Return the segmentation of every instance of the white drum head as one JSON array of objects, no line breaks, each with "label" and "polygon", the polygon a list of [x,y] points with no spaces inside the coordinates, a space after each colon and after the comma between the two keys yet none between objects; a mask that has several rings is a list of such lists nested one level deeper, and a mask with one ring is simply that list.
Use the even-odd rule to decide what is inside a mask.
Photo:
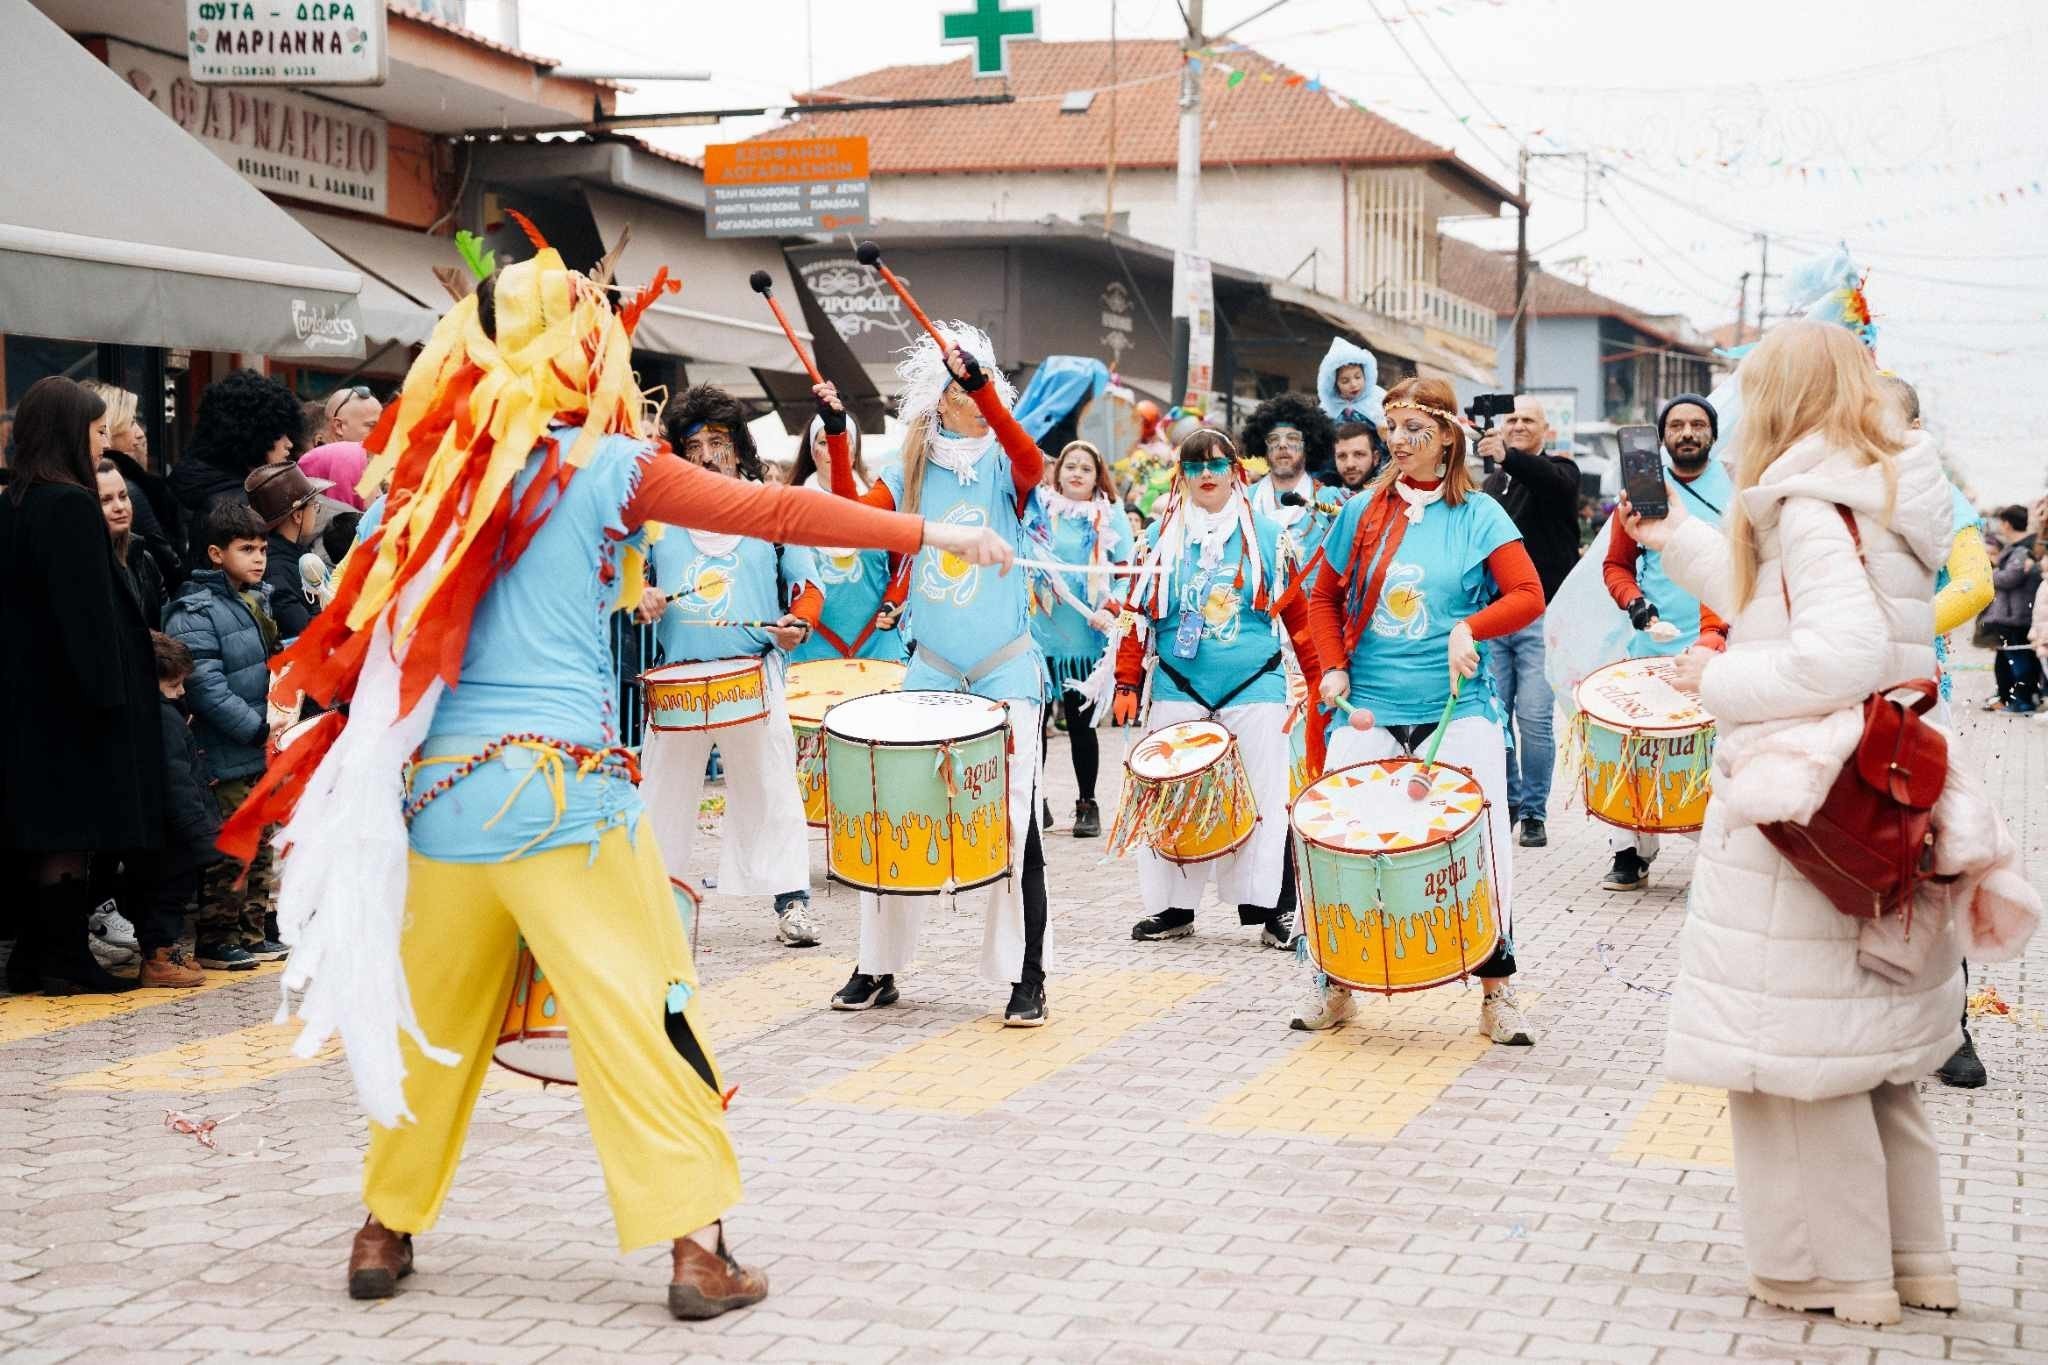
[{"label": "white drum head", "polygon": [[1148,734],[1134,747],[1128,764],[1133,774],[1150,781],[1174,779],[1204,770],[1218,761],[1228,750],[1232,737],[1224,725],[1211,721],[1187,721],[1164,727]]},{"label": "white drum head", "polygon": [[667,664],[647,671],[642,677],[651,682],[675,682],[707,679],[760,670],[761,664],[759,658],[738,657],[718,660],[690,661]]},{"label": "white drum head", "polygon": [[[1463,832],[1479,818],[1485,799],[1476,781],[1461,770],[1442,765],[1430,766],[1411,760],[1366,763],[1330,773],[1305,789],[1293,807],[1293,826],[1306,838],[1327,847],[1356,853],[1391,853],[1442,842]],[[1420,801],[1410,795],[1409,778],[1424,773],[1431,786]]]},{"label": "white drum head", "polygon": [[1617,729],[1681,731],[1700,728],[1714,720],[1694,695],[1678,690],[1669,680],[1677,661],[1671,657],[1623,660],[1596,670],[1583,679],[1575,692],[1579,707],[1595,720]]},{"label": "white drum head", "polygon": [[320,720],[321,716],[314,716],[297,721],[278,732],[276,743],[277,752],[282,752],[290,747],[311,730]]},{"label": "white drum head", "polygon": [[905,691],[874,694],[842,702],[832,708],[823,723],[827,733],[850,741],[908,744],[933,743],[982,735],[1007,723],[1007,710],[999,703],[970,694],[929,691]]}]

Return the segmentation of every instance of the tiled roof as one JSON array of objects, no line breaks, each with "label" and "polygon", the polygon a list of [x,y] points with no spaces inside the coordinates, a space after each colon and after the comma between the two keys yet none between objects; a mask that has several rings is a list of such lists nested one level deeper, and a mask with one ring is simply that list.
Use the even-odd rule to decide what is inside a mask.
[{"label": "tiled roof", "polygon": [[[1512,252],[1492,251],[1450,236],[1440,236],[1438,286],[1486,306],[1505,319],[1515,312],[1515,258]],[[1696,351],[1698,347],[1673,334],[1671,329],[1622,302],[1537,268],[1531,271],[1527,313],[1532,317],[1594,316],[1616,318],[1665,343]]]},{"label": "tiled roof", "polygon": [[[873,173],[899,174],[1102,169],[1110,158],[1111,46],[1107,41],[1055,42],[1028,40],[1010,43],[1010,79],[974,79],[967,56],[946,64],[884,67],[799,98],[808,108],[795,122],[758,138],[867,135]],[[1306,78],[1247,49],[1224,59],[1245,74],[1238,86],[1213,62],[1203,63],[1203,165],[1443,165],[1490,196],[1509,195],[1445,149],[1325,91],[1307,89]],[[1181,44],[1170,40],[1137,40],[1116,45],[1116,160],[1120,168],[1166,168],[1176,164]],[[832,100],[952,97],[1005,93],[1017,96],[1013,104],[949,109],[823,112]],[[1085,113],[1061,113],[1061,97],[1078,89],[1098,92]]]},{"label": "tiled roof", "polygon": [[[439,15],[419,8],[405,0],[386,0],[388,12],[459,38],[476,46],[512,57],[542,69],[561,66],[560,59],[531,53],[508,45],[455,23]],[[612,89],[628,88],[610,80],[597,78],[589,80],[589,84]]]}]

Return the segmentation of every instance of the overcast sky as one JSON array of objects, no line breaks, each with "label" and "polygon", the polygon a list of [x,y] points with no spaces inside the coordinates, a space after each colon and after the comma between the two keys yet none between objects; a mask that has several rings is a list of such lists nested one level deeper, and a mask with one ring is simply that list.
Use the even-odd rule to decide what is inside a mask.
[{"label": "overcast sky", "polygon": [[[1639,0],[1289,0],[1232,35],[1511,181],[1515,147],[1587,155],[1535,163],[1530,243],[1547,265],[1647,311],[1685,313],[1704,329],[1734,320],[1740,272],[1758,270],[1758,230],[1771,231],[1773,274],[1841,238],[1868,272],[1882,363],[1920,385],[1929,416],[1982,502],[2032,499],[2048,481],[2048,436],[2032,403],[2048,353],[2048,7],[2037,0],[1723,0],[1711,6]],[[767,103],[887,64],[957,59],[938,39],[941,12],[969,7],[961,0],[523,0],[523,47],[578,62],[623,57],[716,71],[713,83],[637,83],[627,109],[676,109]],[[1112,0],[1040,0],[1042,36],[1054,40],[1107,37]],[[1120,35],[1173,37],[1183,26],[1176,0],[1114,0]],[[771,126],[757,121],[648,135],[685,151]],[[1263,8],[1269,0],[1206,0],[1205,28],[1216,35]],[[1513,220],[1455,227],[1485,245],[1512,246]]]}]

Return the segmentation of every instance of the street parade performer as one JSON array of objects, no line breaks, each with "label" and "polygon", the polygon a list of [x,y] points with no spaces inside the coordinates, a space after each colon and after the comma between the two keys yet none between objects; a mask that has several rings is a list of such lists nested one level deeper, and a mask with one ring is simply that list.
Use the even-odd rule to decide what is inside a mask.
[{"label": "street parade performer", "polygon": [[988,532],[924,524],[809,493],[716,477],[641,436],[642,400],[631,373],[631,326],[667,283],[666,271],[620,312],[529,229],[539,254],[494,274],[442,318],[367,445],[376,454],[359,486],[390,490],[343,569],[335,600],[283,656],[274,698],[302,692],[329,710],[305,737],[284,748],[222,834],[221,847],[246,861],[271,823],[285,857],[278,912],[293,952],[283,984],[306,1024],[294,1051],[309,1058],[339,1032],[371,1130],[363,1188],[370,1215],[353,1241],[348,1288],[354,1298],[387,1297],[412,1267],[411,1237],[435,1223],[510,995],[521,935],[544,967],[571,1026],[573,1058],[623,1249],[674,1240],[670,1311],[703,1319],[762,1299],[767,1280],[728,1253],[720,1221],[742,1193],[689,949],[614,717],[617,684],[605,631],[610,610],[638,593],[632,550],[650,521],[781,541],[946,551],[975,564],[1007,564],[1011,553]]},{"label": "street parade performer", "polygon": [[[901,663],[909,656],[902,632],[895,629],[908,579],[899,582],[891,557],[884,552],[823,546],[813,552],[825,598],[823,611],[808,638],[789,654],[791,664],[821,660],[862,659]],[[831,449],[846,447],[857,491],[863,491],[875,481],[864,461],[860,428],[849,419],[832,383],[815,385],[819,413],[811,419],[789,483],[830,492]]]},{"label": "street parade performer", "polygon": [[[1405,380],[1385,396],[1393,461],[1371,493],[1348,501],[1324,544],[1329,571],[1318,576],[1308,611],[1317,654],[1324,667],[1317,695],[1325,705],[1371,713],[1373,727],[1362,731],[1333,716],[1326,761],[1329,769],[1416,752],[1449,716],[1441,740],[1441,762],[1469,771],[1484,793],[1495,912],[1502,929],[1499,947],[1471,972],[1482,980],[1481,1028],[1495,1044],[1530,1045],[1533,1041],[1509,982],[1517,969],[1513,936],[1511,859],[1502,714],[1480,642],[1509,635],[1537,619],[1544,609],[1543,585],[1515,526],[1498,502],[1482,494],[1466,467],[1466,439],[1450,385],[1438,380]],[[1336,1026],[1353,1013],[1350,992],[1308,961],[1312,987],[1292,1027],[1318,1031]]]},{"label": "street parade performer", "polygon": [[[955,897],[984,911],[981,976],[1012,988],[1003,1019],[1008,1027],[1038,1027],[1047,1022],[1045,963],[1050,933],[1037,795],[1040,715],[1048,691],[1045,666],[1028,621],[1028,585],[1023,574],[999,577],[965,564],[934,545],[910,564],[911,587],[905,622],[914,643],[903,690],[961,692],[1006,705],[1009,737],[1007,810],[1013,873]],[[900,461],[863,493],[854,487],[850,462],[836,442],[831,447],[834,492],[877,507],[923,514],[928,524],[980,529],[1014,548],[1023,536],[1024,516],[1044,471],[1043,453],[1010,412],[1015,392],[997,366],[987,335],[963,322],[938,324],[949,343],[943,357],[935,341],[921,340],[900,364],[899,416],[906,431]],[[834,1010],[861,1010],[893,1004],[900,998],[893,978],[913,961],[927,897],[861,892],[859,960],[848,981],[831,1000]]]}]

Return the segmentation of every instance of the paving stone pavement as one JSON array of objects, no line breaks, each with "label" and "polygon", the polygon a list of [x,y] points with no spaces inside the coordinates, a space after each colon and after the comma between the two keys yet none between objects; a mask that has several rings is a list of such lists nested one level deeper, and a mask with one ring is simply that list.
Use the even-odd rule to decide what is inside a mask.
[{"label": "paving stone pavement", "polygon": [[[1675,839],[1646,894],[1602,893],[1603,835],[1576,813],[1555,812],[1550,849],[1517,853],[1518,945],[1538,1046],[1496,1049],[1477,1039],[1477,988],[1361,1002],[1357,1023],[1328,1036],[1286,1028],[1301,979],[1290,955],[1261,949],[1228,909],[1206,906],[1192,939],[1138,945],[1133,871],[1066,833],[1074,775],[1056,738],[1049,777],[1061,827],[1047,840],[1057,943],[1049,1029],[1005,1032],[991,1022],[1006,993],[973,977],[979,923],[935,913],[902,1006],[864,1014],[829,1013],[824,1000],[850,968],[855,902],[844,890],[819,895],[826,946],[797,952],[772,945],[767,906],[708,899],[701,951],[748,1193],[728,1224],[739,1253],[769,1270],[775,1292],[764,1305],[702,1326],[673,1323],[663,1309],[666,1251],[620,1255],[577,1098],[498,1072],[480,1101],[463,1168],[439,1226],[419,1239],[419,1270],[395,1301],[356,1305],[342,1291],[364,1137],[339,1060],[290,1060],[272,972],[203,992],[63,1002],[0,998],[0,1351],[8,1362],[129,1359],[949,1361],[2048,1360],[2048,1153],[2027,1132],[2047,1111],[2048,935],[2025,960],[1980,970],[2016,1011],[1976,1027],[1993,1083],[1973,1093],[1927,1084],[1967,1307],[1876,1332],[1747,1302],[1721,1097],[1664,1083],[1661,1033],[1692,851]],[[1960,758],[1988,771],[2036,870],[2047,868],[2048,726],[1969,711]],[[213,1150],[164,1125],[169,1110],[218,1119]],[[1987,672],[1961,677],[1966,702],[1988,692]]]}]

